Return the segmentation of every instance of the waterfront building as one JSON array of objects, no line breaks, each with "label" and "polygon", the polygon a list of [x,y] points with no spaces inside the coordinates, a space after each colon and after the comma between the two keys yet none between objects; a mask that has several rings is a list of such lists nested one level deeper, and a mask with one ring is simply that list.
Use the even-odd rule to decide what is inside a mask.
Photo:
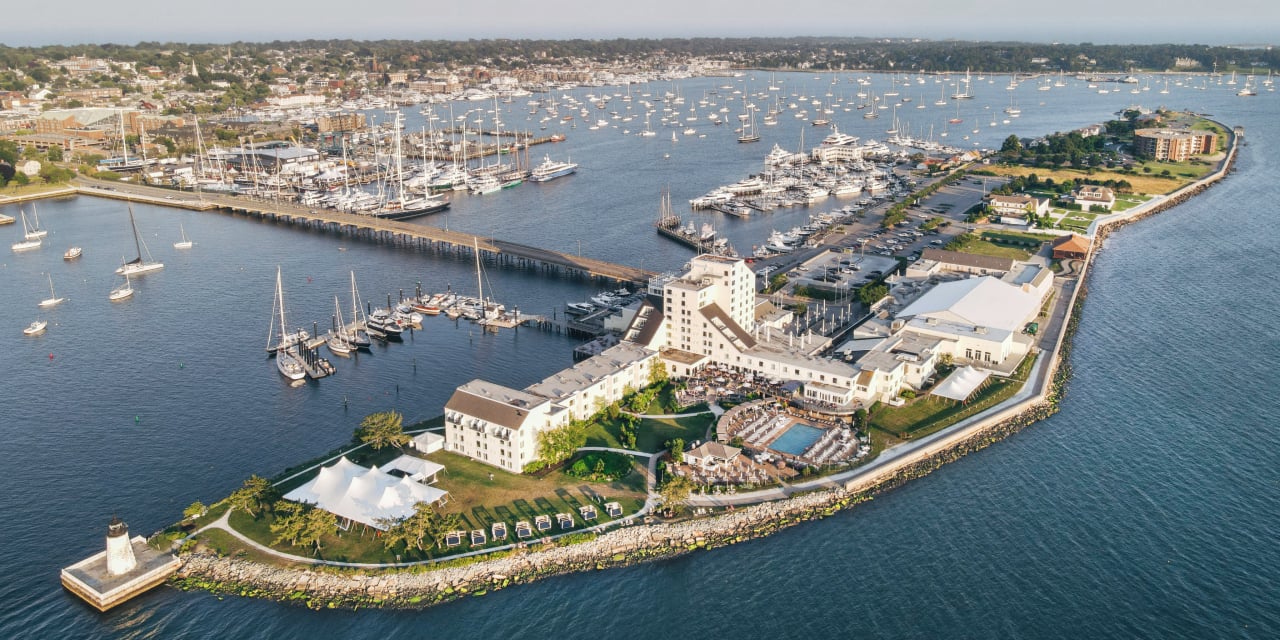
[{"label": "waterfront building", "polygon": [[1051,285],[1051,272],[1040,268],[1029,281],[1022,284],[1006,282],[991,275],[942,283],[926,292],[897,314],[894,324],[904,333],[939,339],[934,349],[950,354],[956,363],[969,364],[1010,372],[1034,346],[1034,337],[1023,331],[1038,316]]},{"label": "waterfront building", "polygon": [[1072,191],[1071,198],[1074,203],[1080,205],[1082,210],[1087,212],[1096,209],[1111,211],[1115,203],[1115,197],[1113,191],[1107,187],[1092,185],[1081,185]]},{"label": "waterfront building", "polygon": [[1026,224],[1027,215],[1043,216],[1048,215],[1050,207],[1050,201],[1023,194],[1004,195],[998,194],[993,194],[988,197],[988,208],[994,214],[1001,217],[1001,221],[1008,223],[1011,219],[1016,220],[1015,224]]},{"label": "waterfront building", "polygon": [[1055,260],[1070,259],[1083,259],[1087,254],[1089,250],[1089,241],[1083,237],[1077,234],[1069,234],[1060,238],[1054,243],[1052,256]]},{"label": "waterfront building", "polygon": [[519,474],[526,465],[537,459],[538,433],[567,425],[569,421],[589,418],[606,406],[647,385],[657,352],[632,343],[621,343],[521,390],[477,379],[459,387],[445,406],[445,450]]},{"label": "waterfront building", "polygon": [[1217,147],[1217,136],[1211,131],[1173,129],[1145,128],[1134,131],[1134,147],[1135,155],[1146,157],[1159,161],[1184,162],[1194,155],[1211,154],[1215,152]]},{"label": "waterfront building", "polygon": [[920,259],[908,266],[905,275],[910,278],[920,278],[933,276],[941,272],[951,272],[983,276],[987,275],[1002,276],[1013,270],[1016,262],[1014,259],[980,255],[932,248],[927,248],[922,251]]}]

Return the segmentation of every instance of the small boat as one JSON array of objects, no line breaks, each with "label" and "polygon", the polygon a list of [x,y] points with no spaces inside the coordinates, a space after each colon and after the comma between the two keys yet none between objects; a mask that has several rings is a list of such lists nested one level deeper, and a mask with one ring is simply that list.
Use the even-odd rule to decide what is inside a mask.
[{"label": "small boat", "polygon": [[41,301],[38,306],[42,308],[46,308],[55,306],[65,301],[65,298],[61,297],[57,297],[54,291],[51,278],[49,274],[50,298]]},{"label": "small boat", "polygon": [[33,224],[28,228],[26,228],[26,221],[24,215],[24,236],[26,240],[44,239],[47,235],[48,231],[41,228],[38,217],[38,213],[33,204]]},{"label": "small boat", "polygon": [[29,336],[39,335],[45,331],[47,327],[47,321],[41,320],[34,320],[28,327],[23,330],[23,334]]},{"label": "small boat", "polygon": [[134,275],[162,269],[164,264],[153,260],[138,232],[134,219],[131,202],[128,206],[129,217],[134,238],[137,255],[135,259],[124,262],[115,272],[122,275]]},{"label": "small boat", "polygon": [[181,241],[174,243],[173,247],[176,249],[188,249],[192,247],[194,243],[186,236],[184,228],[180,224]]},{"label": "small boat", "polygon": [[276,354],[276,362],[278,371],[289,380],[293,381],[302,380],[306,375],[306,371],[303,365],[301,358],[293,347],[278,350]]},{"label": "small boat", "polygon": [[83,249],[78,246],[74,246],[69,248],[65,253],[64,251],[63,259],[69,261],[77,259],[82,255]]},{"label": "small boat", "polygon": [[11,245],[12,251],[17,252],[29,251],[41,247],[43,242],[42,237],[37,235],[33,236],[27,223],[25,212],[19,212],[22,218],[24,230],[24,240]]},{"label": "small boat", "polygon": [[134,294],[134,290],[131,285],[131,282],[127,274],[125,277],[125,283],[117,287],[110,292],[108,298],[111,301],[118,301],[126,299],[130,297]]}]

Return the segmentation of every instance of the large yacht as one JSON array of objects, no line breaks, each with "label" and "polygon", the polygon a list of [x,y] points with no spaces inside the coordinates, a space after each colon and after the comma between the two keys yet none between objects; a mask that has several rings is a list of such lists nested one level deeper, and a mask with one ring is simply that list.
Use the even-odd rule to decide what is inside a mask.
[{"label": "large yacht", "polygon": [[553,161],[548,156],[544,156],[544,162],[533,169],[532,174],[529,179],[533,182],[543,182],[548,181],[574,173],[578,165],[574,163]]}]

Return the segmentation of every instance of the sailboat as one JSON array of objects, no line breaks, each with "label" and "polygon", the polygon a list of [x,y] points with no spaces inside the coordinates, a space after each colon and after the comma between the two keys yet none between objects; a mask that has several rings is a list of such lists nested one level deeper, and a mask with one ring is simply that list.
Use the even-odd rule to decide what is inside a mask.
[{"label": "sailboat", "polygon": [[268,353],[280,353],[311,337],[303,328],[290,333],[284,323],[284,314],[280,267],[277,271],[277,294],[275,303],[278,308],[281,325],[277,336],[275,321],[277,308],[273,308],[272,322],[269,328],[268,343],[266,349]]},{"label": "sailboat", "polygon": [[175,249],[188,249],[192,247],[194,243],[185,235],[185,230],[180,224],[181,241],[177,242],[173,245]]},{"label": "sailboat", "polygon": [[51,274],[49,274],[50,298],[41,301],[38,306],[42,308],[53,307],[65,301],[65,298],[56,296],[52,283]]},{"label": "sailboat", "polygon": [[48,231],[40,227],[40,223],[38,217],[38,212],[33,204],[33,215],[32,217],[33,223],[29,229],[24,228],[24,236],[26,240],[42,239],[47,236]]},{"label": "sailboat", "polygon": [[134,294],[134,290],[131,285],[131,281],[126,274],[124,284],[118,286],[111,291],[108,296],[109,300],[114,302],[126,299],[130,297]]},{"label": "sailboat", "polygon": [[[126,262],[114,272],[123,275],[138,275],[161,269],[164,264],[153,260],[138,232],[132,209],[131,202],[128,206],[129,217],[134,238],[137,255],[135,259]],[[145,251],[147,260],[142,259]]]},{"label": "sailboat", "polygon": [[361,319],[360,301],[356,285],[354,271],[351,272],[352,316],[353,329],[347,332],[345,337],[348,343],[357,348],[368,350],[371,345],[370,335],[361,330],[362,326],[367,327],[367,320],[363,321]]},{"label": "sailboat", "polygon": [[347,341],[345,325],[342,320],[340,304],[337,296],[335,296],[335,307],[334,326],[326,342],[329,349],[336,355],[340,355],[344,356],[350,354],[354,349],[353,345]]},{"label": "sailboat", "polygon": [[745,112],[738,116],[742,122],[741,134],[738,138],[738,143],[745,143],[756,142],[760,140],[760,136],[757,132],[755,124],[755,109],[747,104],[745,95],[743,97]]},{"label": "sailboat", "polygon": [[41,247],[43,242],[42,238],[38,237],[31,238],[29,235],[29,228],[27,224],[27,220],[24,212],[20,212],[24,229],[24,233],[28,234],[27,239],[11,244],[12,251],[17,252],[29,251]]},{"label": "sailboat", "polygon": [[[280,335],[275,352],[277,369],[281,374],[290,380],[301,380],[307,375],[301,359],[296,349],[297,344],[306,339],[306,333],[300,330],[292,334],[288,334],[284,307],[281,270],[278,266],[275,294],[275,309],[279,314]],[[274,330],[275,317],[273,313],[272,325]]]}]

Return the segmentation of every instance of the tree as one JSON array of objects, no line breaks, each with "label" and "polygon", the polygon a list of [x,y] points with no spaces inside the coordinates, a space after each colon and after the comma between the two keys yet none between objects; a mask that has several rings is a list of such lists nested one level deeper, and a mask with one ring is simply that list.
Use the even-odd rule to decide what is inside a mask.
[{"label": "tree", "polygon": [[685,444],[684,440],[679,437],[666,441],[665,446],[670,452],[672,462],[677,463],[683,462],[683,451]]},{"label": "tree", "polygon": [[572,456],[579,448],[585,445],[587,439],[586,424],[574,421],[563,427],[539,432],[538,437],[538,459],[546,466],[553,465]]},{"label": "tree", "polygon": [[652,362],[648,378],[649,385],[654,386],[667,381],[669,375],[664,361],[655,358]]},{"label": "tree", "polygon": [[272,502],[275,494],[274,488],[268,480],[255,474],[245,481],[242,486],[231,494],[228,499],[232,507],[242,509],[255,519],[259,516],[257,511]]},{"label": "tree", "polygon": [[316,552],[321,551],[322,547],[320,543],[323,536],[330,534],[337,528],[337,519],[335,514],[318,508],[311,508],[304,513],[299,538],[299,543],[315,547]]},{"label": "tree", "polygon": [[1004,141],[1000,150],[1002,154],[1012,156],[1020,155],[1023,149],[1023,145],[1017,135],[1010,135]]},{"label": "tree", "polygon": [[858,298],[864,305],[871,306],[883,298],[888,294],[888,287],[883,284],[878,284],[861,287],[858,292]]},{"label": "tree", "polygon": [[47,155],[48,161],[57,162],[63,161],[64,157],[62,146],[53,146],[48,149]]},{"label": "tree", "polygon": [[692,482],[684,476],[668,476],[667,480],[659,490],[660,495],[665,511],[672,515],[676,515],[683,511],[685,502],[691,493],[693,488]]},{"label": "tree", "polygon": [[183,510],[184,519],[193,519],[203,515],[207,512],[207,507],[201,501],[196,501]]},{"label": "tree", "polygon": [[270,531],[277,536],[272,541],[273,546],[285,543],[295,547],[301,538],[304,522],[302,514],[306,507],[300,503],[284,500],[280,500],[273,505],[272,510],[276,516],[270,527]]},{"label": "tree", "polygon": [[360,442],[368,444],[375,450],[379,450],[386,446],[404,447],[411,439],[403,431],[403,418],[400,413],[392,411],[371,414],[365,417],[355,432],[355,436]]}]

